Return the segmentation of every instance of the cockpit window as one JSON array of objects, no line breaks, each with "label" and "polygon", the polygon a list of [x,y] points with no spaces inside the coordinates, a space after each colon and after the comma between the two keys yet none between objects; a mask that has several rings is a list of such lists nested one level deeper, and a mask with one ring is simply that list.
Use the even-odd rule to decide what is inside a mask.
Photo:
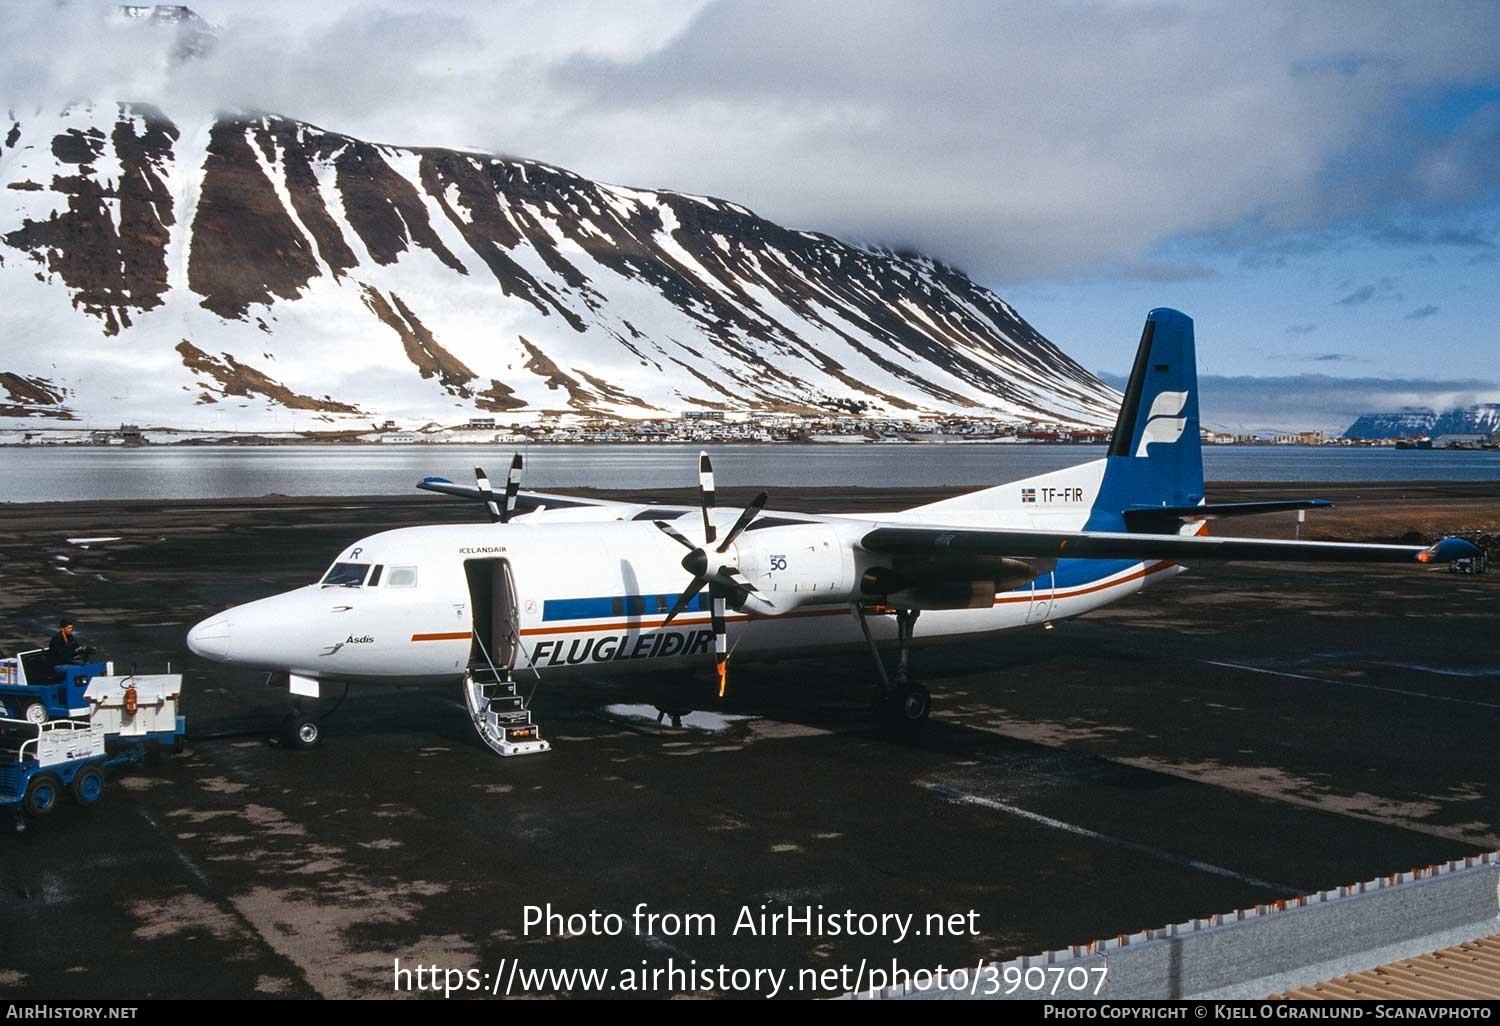
[{"label": "cockpit window", "polygon": [[392,588],[401,587],[415,587],[417,583],[417,568],[413,566],[392,566],[387,577],[387,585]]},{"label": "cockpit window", "polygon": [[384,566],[376,564],[366,584],[366,587],[375,587],[379,584]]},{"label": "cockpit window", "polygon": [[324,586],[361,587],[370,568],[367,564],[349,563],[335,563],[327,573],[320,583]]}]

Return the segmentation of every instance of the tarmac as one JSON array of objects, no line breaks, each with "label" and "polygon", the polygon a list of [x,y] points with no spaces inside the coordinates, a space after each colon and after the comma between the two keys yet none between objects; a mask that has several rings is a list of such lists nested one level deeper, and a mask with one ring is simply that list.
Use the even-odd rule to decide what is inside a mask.
[{"label": "tarmac", "polygon": [[[154,768],[116,777],[97,809],[62,808],[19,834],[0,823],[0,994],[10,998],[391,996],[394,962],[475,971],[485,987],[588,996],[578,981],[515,988],[514,971],[599,967],[616,975],[670,965],[798,971],[975,965],[1239,908],[1500,848],[1500,655],[1495,649],[1500,574],[1470,577],[1413,566],[1289,567],[1241,564],[1197,568],[1084,619],[975,644],[917,651],[915,668],[934,693],[934,722],[913,745],[882,740],[868,719],[869,662],[844,658],[736,666],[723,702],[704,684],[674,691],[671,702],[704,710],[676,729],[656,725],[652,704],[665,698],[647,679],[540,685],[533,708],[552,753],[502,761],[473,737],[457,687],[359,687],[326,719],[321,747],[294,753],[269,740],[285,710],[285,689],[192,659],[182,639],[190,624],[223,607],[314,580],[347,541],[389,526],[475,519],[472,505],[422,497],[8,506],[0,526],[0,640],[7,652],[45,640],[62,612],[121,668],[184,670],[188,750]],[[1492,531],[1497,486],[1448,484],[1351,489],[1337,514],[1313,514],[1306,535],[1399,537],[1446,510],[1456,529]],[[773,936],[731,928],[763,910],[916,917],[904,940],[799,928]],[[938,496],[930,493],[826,492],[797,498],[798,508],[891,508]],[[528,904],[560,913],[620,914],[620,935],[526,925]],[[660,978],[646,992],[734,993],[735,979]],[[631,913],[643,902],[649,912],[704,915],[693,934],[662,919],[639,930]],[[1267,497],[1263,486],[1234,486],[1213,497]],[[1256,529],[1290,537],[1285,516]],[[851,990],[846,977],[816,991],[826,996]],[[1330,493],[1299,484],[1279,494]]]}]

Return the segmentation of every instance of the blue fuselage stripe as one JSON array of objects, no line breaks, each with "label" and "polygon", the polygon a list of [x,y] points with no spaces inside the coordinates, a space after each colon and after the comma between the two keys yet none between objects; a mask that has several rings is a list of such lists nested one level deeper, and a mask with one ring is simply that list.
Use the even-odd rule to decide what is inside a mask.
[{"label": "blue fuselage stripe", "polygon": [[1139,560],[1062,559],[1058,561],[1052,576],[1051,586],[1055,588],[1068,588],[1094,584],[1116,575],[1124,573],[1139,565]]},{"label": "blue fuselage stripe", "polygon": [[1060,559],[1050,576],[1044,573],[1036,581],[1011,590],[1011,594],[1076,588],[1100,583],[1110,578],[1127,572],[1140,565],[1140,560],[1072,559]]},{"label": "blue fuselage stripe", "polygon": [[[679,596],[670,594],[609,596],[551,599],[544,601],[542,620],[546,622],[614,618],[629,616],[666,615]],[[1038,590],[1075,588],[1095,584],[1128,571],[1141,564],[1136,560],[1061,559],[1049,577],[1044,574],[1035,583]],[[709,596],[704,590],[689,603],[683,612],[703,612],[709,610]],[[1026,584],[1010,593],[1033,591],[1033,584]]]},{"label": "blue fuselage stripe", "polygon": [[[605,596],[546,600],[543,605],[543,621],[596,619],[624,616],[663,615],[670,611],[679,596],[675,594],[659,595]],[[708,609],[708,596],[706,591],[698,594],[685,608],[685,612],[702,611]]]}]

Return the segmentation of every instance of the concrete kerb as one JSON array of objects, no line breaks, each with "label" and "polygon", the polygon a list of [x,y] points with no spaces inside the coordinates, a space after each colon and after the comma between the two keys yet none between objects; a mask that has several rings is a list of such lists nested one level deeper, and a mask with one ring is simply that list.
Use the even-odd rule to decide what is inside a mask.
[{"label": "concrete kerb", "polygon": [[[1333,889],[985,966],[977,986],[971,976],[968,987],[920,987],[909,979],[874,991],[845,994],[845,998],[957,998],[973,996],[1013,999],[1256,998],[1450,946],[1500,931],[1500,852],[1492,852]],[[1067,985],[1087,978],[1087,987],[1082,992]],[[1100,968],[1107,970],[1096,994]]]}]

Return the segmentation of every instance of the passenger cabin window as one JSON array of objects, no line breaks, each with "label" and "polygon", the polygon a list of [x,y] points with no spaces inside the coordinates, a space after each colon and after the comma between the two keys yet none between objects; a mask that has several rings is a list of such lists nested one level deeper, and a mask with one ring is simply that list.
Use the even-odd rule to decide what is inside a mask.
[{"label": "passenger cabin window", "polygon": [[370,568],[368,565],[355,563],[335,563],[327,573],[320,583],[324,586],[361,587]]},{"label": "passenger cabin window", "polygon": [[415,587],[417,583],[417,568],[413,566],[392,566],[386,579],[387,586],[392,588],[403,587]]}]

